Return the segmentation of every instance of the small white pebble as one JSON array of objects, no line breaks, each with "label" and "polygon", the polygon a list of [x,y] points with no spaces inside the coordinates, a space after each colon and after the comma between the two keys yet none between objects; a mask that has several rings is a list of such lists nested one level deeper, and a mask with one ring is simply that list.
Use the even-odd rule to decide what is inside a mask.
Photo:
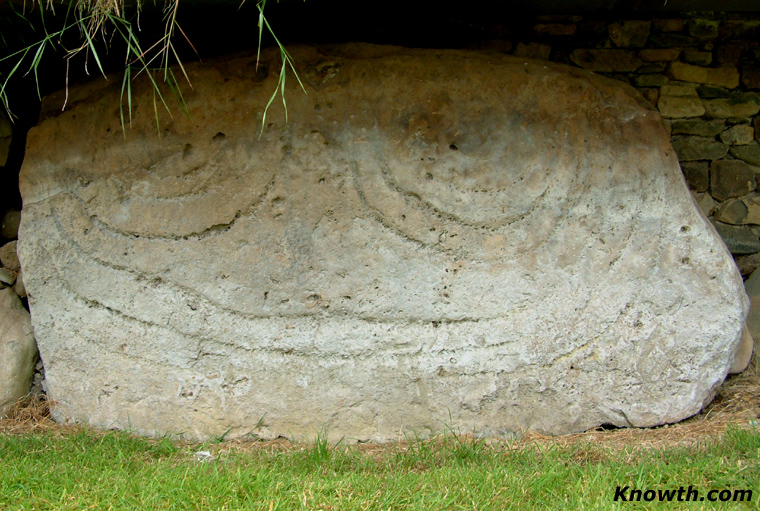
[{"label": "small white pebble", "polygon": [[217,458],[211,454],[210,451],[199,451],[195,453],[194,454],[198,462],[208,462],[213,461]]}]

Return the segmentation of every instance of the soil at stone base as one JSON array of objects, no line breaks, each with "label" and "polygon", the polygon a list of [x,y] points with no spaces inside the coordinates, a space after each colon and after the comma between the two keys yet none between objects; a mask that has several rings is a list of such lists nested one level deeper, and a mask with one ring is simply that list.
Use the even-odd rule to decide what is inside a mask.
[{"label": "soil at stone base", "polygon": [[[598,429],[571,435],[553,437],[529,432],[516,441],[507,441],[500,439],[487,439],[485,444],[496,447],[508,443],[511,448],[537,443],[564,446],[580,443],[588,443],[612,450],[662,448],[699,444],[720,437],[730,425],[745,429],[760,429],[760,377],[753,363],[747,370],[740,374],[728,377],[713,401],[700,414],[679,423],[646,429],[631,428],[609,429]],[[76,425],[60,425],[50,419],[50,408],[55,404],[48,401],[44,395],[30,395],[18,402],[10,418],[0,420],[0,434],[11,435],[24,435],[45,431],[60,437],[80,431],[84,426]],[[304,445],[284,439],[269,441],[257,441],[249,439],[237,439],[213,445],[214,452],[226,450],[253,451],[264,449],[279,451],[303,450]],[[355,448],[370,455],[377,455],[390,448],[404,448],[409,445],[402,436],[396,444],[360,444]],[[100,434],[91,429],[93,435]],[[435,438],[431,442],[441,441]]]}]

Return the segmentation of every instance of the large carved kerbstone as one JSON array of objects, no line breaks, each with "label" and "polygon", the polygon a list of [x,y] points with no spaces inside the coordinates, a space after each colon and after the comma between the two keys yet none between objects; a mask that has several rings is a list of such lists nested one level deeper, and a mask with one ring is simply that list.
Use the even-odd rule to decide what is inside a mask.
[{"label": "large carved kerbstone", "polygon": [[287,125],[278,98],[268,113],[263,135],[258,139],[263,108],[276,85],[279,61],[270,53],[258,68],[252,55],[187,66],[194,89],[183,91],[190,117],[161,115],[158,137],[152,95],[145,83],[134,84],[135,118],[124,139],[119,123],[120,80],[101,81],[70,91],[68,110],[46,119],[32,132],[21,178],[24,206],[19,249],[34,325],[57,417],[150,433],[171,432],[199,438],[220,434],[311,437],[324,428],[330,438],[390,441],[403,432],[424,435],[451,427],[493,435],[529,430],[557,433],[575,432],[603,424],[648,426],[677,421],[698,412],[725,377],[740,339],[747,305],[741,279],[725,247],[692,201],[658,114],[631,88],[581,70],[494,54],[356,46],[293,49],[308,96],[289,77]]}]

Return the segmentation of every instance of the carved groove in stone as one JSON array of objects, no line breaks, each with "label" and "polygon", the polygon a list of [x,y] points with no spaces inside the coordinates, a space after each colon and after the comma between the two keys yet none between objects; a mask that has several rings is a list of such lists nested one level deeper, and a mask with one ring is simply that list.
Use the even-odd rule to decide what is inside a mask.
[{"label": "carved groove in stone", "polygon": [[[444,424],[495,436],[530,429],[554,433],[576,432],[603,424],[650,426],[687,418],[709,401],[728,370],[740,338],[747,304],[740,278],[727,251],[692,202],[660,118],[630,87],[576,69],[485,53],[355,46],[293,49],[292,55],[302,68],[308,95],[288,90],[289,124],[273,106],[261,140],[257,124],[277,77],[254,77],[249,55],[187,66],[195,89],[185,94],[191,118],[161,119],[166,131],[157,140],[153,116],[138,108],[125,142],[109,105],[119,98],[97,82],[70,91],[72,108],[31,131],[20,183],[25,204],[19,248],[35,331],[58,418],[154,433],[171,431],[202,439],[219,434],[311,437],[324,426],[330,439],[395,440],[400,430],[423,434],[441,431]],[[135,104],[151,104],[147,88],[132,99]],[[273,66],[278,55],[267,54],[266,65]]]}]

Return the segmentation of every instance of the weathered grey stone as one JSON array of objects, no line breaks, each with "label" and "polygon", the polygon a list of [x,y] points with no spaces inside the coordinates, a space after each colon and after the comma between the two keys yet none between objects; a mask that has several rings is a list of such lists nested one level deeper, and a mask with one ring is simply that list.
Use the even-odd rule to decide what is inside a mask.
[{"label": "weathered grey stone", "polygon": [[735,225],[740,225],[744,224],[747,217],[748,211],[747,207],[742,200],[734,199],[730,199],[723,202],[718,208],[714,216],[715,219],[724,223]]},{"label": "weathered grey stone", "polygon": [[754,254],[738,256],[735,259],[740,272],[743,276],[747,276],[751,274],[760,266],[760,253],[756,253]]},{"label": "weathered grey stone", "polygon": [[[730,256],[692,201],[658,113],[644,107],[636,90],[583,70],[489,53],[354,46],[290,49],[309,95],[288,88],[289,122],[273,103],[261,140],[256,123],[277,83],[277,73],[255,82],[255,54],[185,65],[195,89],[185,94],[190,117],[161,115],[162,139],[155,137],[151,90],[144,81],[132,84],[135,116],[124,140],[113,107],[119,96],[118,79],[70,89],[68,110],[32,129],[20,179],[24,205],[19,254],[56,417],[150,433],[170,431],[201,438],[219,434],[311,437],[324,426],[328,439],[395,440],[400,432],[435,433],[448,424],[488,435],[530,430],[558,433],[584,430],[603,423],[645,426],[680,420],[697,412],[714,394],[731,365],[747,311],[743,283]],[[267,52],[259,68],[277,69],[279,53]]]},{"label": "weathered grey stone", "polygon": [[681,32],[684,28],[684,20],[679,18],[657,18],[653,20],[653,28],[658,31],[663,32]]},{"label": "weathered grey stone", "polygon": [[754,271],[750,277],[745,283],[745,288],[750,300],[750,308],[746,323],[748,331],[755,341],[755,352],[757,353],[760,348],[758,341],[760,338],[760,272]]},{"label": "weathered grey stone", "polygon": [[16,210],[7,210],[0,223],[0,237],[11,240],[18,238],[18,231],[21,217],[21,213]]},{"label": "weathered grey stone", "polygon": [[705,113],[705,109],[695,89],[691,87],[677,86],[662,86],[659,99],[657,106],[660,113],[664,118],[676,118],[697,117],[701,116]]},{"label": "weathered grey stone", "polygon": [[698,83],[710,85],[714,85],[733,89],[739,86],[740,76],[736,67],[729,67],[711,68],[696,66],[680,62],[672,62],[668,67],[668,73],[670,78],[687,82]]},{"label": "weathered grey stone", "polygon": [[[751,336],[754,337],[760,337],[760,272],[752,271],[752,275],[744,282],[744,287],[750,301],[749,312],[747,316],[747,327]],[[756,255],[755,258],[760,264],[760,259]]]},{"label": "weathered grey stone", "polygon": [[751,117],[760,111],[760,99],[755,95],[739,98],[723,98],[704,100],[705,116],[711,118]]},{"label": "weathered grey stone", "polygon": [[681,58],[686,62],[690,64],[702,66],[709,66],[712,62],[712,52],[707,52],[699,51],[695,49],[687,49],[682,52]]},{"label": "weathered grey stone", "polygon": [[747,215],[743,223],[750,224],[760,225],[760,194],[751,194],[741,199],[747,209]]},{"label": "weathered grey stone", "polygon": [[711,179],[711,190],[712,196],[719,200],[723,200],[734,197],[739,197],[747,194],[753,191],[757,187],[756,174],[753,168],[742,161],[736,160],[721,160],[712,162],[710,175]]},{"label": "weathered grey stone", "polygon": [[706,191],[709,184],[709,174],[708,163],[705,161],[685,161],[680,164],[690,189],[700,192]]},{"label": "weathered grey stone", "polygon": [[9,286],[13,286],[16,281],[17,273],[6,268],[0,268],[0,285]]},{"label": "weathered grey stone", "polygon": [[17,275],[15,283],[13,286],[13,291],[21,298],[27,297],[27,293],[23,281],[23,273],[20,269]]},{"label": "weathered grey stone", "polygon": [[699,209],[706,218],[712,215],[716,208],[716,203],[709,194],[705,193],[700,193],[692,191],[692,194],[697,205]]},{"label": "weathered grey stone", "polygon": [[744,226],[736,226],[730,225],[716,221],[713,221],[714,226],[732,254],[740,255],[747,254],[752,254],[760,252],[760,239],[755,235],[750,227]]},{"label": "weathered grey stone", "polygon": [[609,25],[609,35],[612,42],[615,46],[622,48],[630,48],[635,47],[640,48],[645,46],[649,35],[652,22],[648,20],[627,20],[615,23]]},{"label": "weathered grey stone", "polygon": [[663,96],[677,97],[690,98],[694,98],[699,99],[699,96],[695,88],[693,87],[678,85],[668,85],[662,87],[661,92]]},{"label": "weathered grey stone", "polygon": [[724,131],[725,123],[723,119],[715,120],[689,119],[684,119],[682,120],[673,120],[671,124],[673,134],[680,134],[697,135],[705,137],[713,137]]},{"label": "weathered grey stone", "polygon": [[760,145],[756,142],[752,144],[731,147],[730,152],[731,155],[748,163],[755,166],[760,166]]},{"label": "weathered grey stone", "polygon": [[704,160],[714,160],[724,157],[728,152],[729,146],[720,142],[715,141],[712,137],[686,136],[681,138],[675,139],[672,143],[678,155],[679,160],[683,161]]},{"label": "weathered grey stone", "polygon": [[752,118],[740,117],[729,117],[731,118],[726,118],[725,121],[728,126],[743,125],[748,125],[752,122]]},{"label": "weathered grey stone", "polygon": [[729,374],[737,374],[742,372],[748,367],[751,360],[754,346],[754,341],[752,336],[749,331],[747,326],[745,325],[740,343],[735,353],[733,362],[731,367],[729,370]]},{"label": "weathered grey stone", "polygon": [[515,57],[529,58],[541,60],[548,60],[551,53],[551,45],[543,44],[533,42],[529,43],[525,43],[519,42],[514,53]]},{"label": "weathered grey stone", "polygon": [[753,274],[751,273],[760,267],[760,253],[756,254],[752,254],[740,256],[735,257],[736,261],[736,265],[743,276],[747,276]]},{"label": "weathered grey stone", "polygon": [[690,35],[701,39],[705,39],[716,38],[718,35],[718,31],[720,24],[717,20],[695,19],[691,19],[687,21],[688,31]]},{"label": "weathered grey stone", "polygon": [[586,69],[601,72],[633,72],[642,64],[641,60],[636,56],[634,52],[628,50],[610,49],[590,50],[592,49],[576,49],[571,53],[570,58],[573,62]]},{"label": "weathered grey stone", "polygon": [[726,130],[720,135],[720,139],[725,143],[732,145],[746,145],[751,143],[754,139],[755,131],[753,127],[747,124],[742,124],[740,125],[736,125]]},{"label": "weathered grey stone", "polygon": [[38,360],[37,364],[35,366],[34,374],[30,391],[31,394],[41,394],[46,393],[46,384],[44,378],[44,367],[42,361]]},{"label": "weathered grey stone", "polygon": [[660,49],[640,49],[639,56],[643,62],[670,62],[678,59],[682,50],[679,48],[664,48]]},{"label": "weathered grey stone", "polygon": [[37,359],[37,348],[32,332],[32,327],[29,314],[24,308],[21,302],[11,288],[0,289],[0,418],[5,417],[15,403],[29,392],[33,375],[35,363]]},{"label": "weathered grey stone", "polygon": [[[662,123],[668,136],[670,136],[671,132],[671,120],[669,119],[662,119]],[[643,91],[649,90],[651,89],[641,89],[640,92]],[[654,89],[652,90],[656,90],[658,89]]]},{"label": "weathered grey stone", "polygon": [[2,266],[9,269],[9,270],[18,271],[20,267],[16,249],[16,241],[12,241],[0,247],[0,262]]},{"label": "weathered grey stone", "polygon": [[658,97],[657,107],[663,117],[667,119],[690,118],[699,117],[703,115],[705,110],[701,102],[698,98],[689,98],[670,96],[663,96],[661,92]]}]

